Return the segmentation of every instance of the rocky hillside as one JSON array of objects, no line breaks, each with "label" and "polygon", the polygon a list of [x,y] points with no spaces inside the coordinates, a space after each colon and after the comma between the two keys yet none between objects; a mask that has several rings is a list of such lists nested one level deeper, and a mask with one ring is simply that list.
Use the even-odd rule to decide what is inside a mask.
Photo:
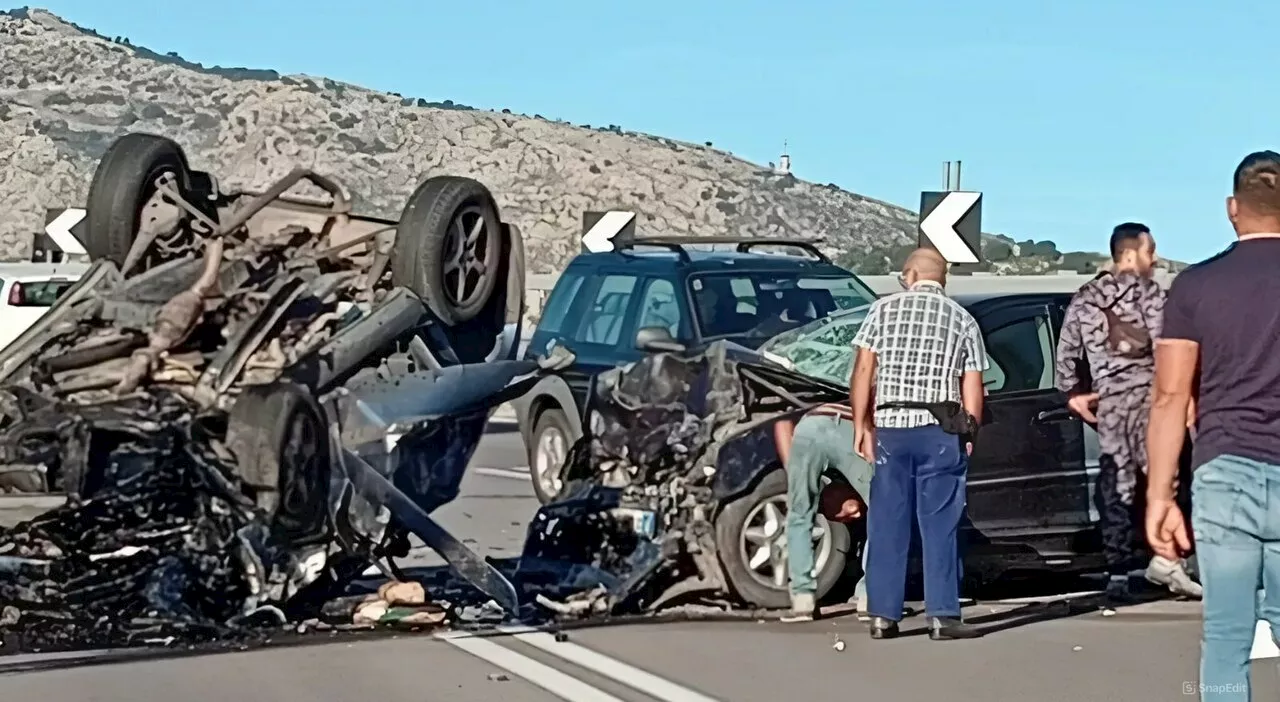
[{"label": "rocky hillside", "polygon": [[[0,15],[0,203],[0,259],[26,259],[35,232],[43,227],[46,208],[82,205],[96,161],[114,137],[132,130],[168,135],[184,145],[195,168],[216,172],[225,185],[260,189],[298,164],[338,177],[351,192],[358,212],[396,219],[405,199],[425,176],[447,173],[475,177],[493,189],[506,217],[524,230],[533,273],[555,273],[578,251],[583,211],[626,208],[640,212],[642,232],[666,235],[732,233],[763,236],[818,236],[841,259],[870,273],[890,263],[914,239],[915,215],[911,211],[826,185],[808,183],[713,148],[625,132],[616,127],[595,128],[378,92],[321,78],[281,76],[270,70],[211,68],[129,44],[129,39],[104,37],[40,10],[21,9]],[[991,267],[1000,272],[1038,272],[1062,265],[1058,259],[1015,249]]]}]

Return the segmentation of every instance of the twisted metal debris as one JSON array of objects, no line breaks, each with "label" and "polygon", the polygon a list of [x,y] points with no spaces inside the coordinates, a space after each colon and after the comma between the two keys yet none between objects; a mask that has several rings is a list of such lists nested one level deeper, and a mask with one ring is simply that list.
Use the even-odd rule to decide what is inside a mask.
[{"label": "twisted metal debris", "polygon": [[[252,633],[244,607],[253,600],[247,566],[269,552],[270,539],[257,512],[245,502],[227,469],[192,437],[193,422],[180,398],[158,394],[144,407],[116,406],[120,423],[148,430],[123,436],[110,455],[115,470],[80,495],[71,495],[67,504],[0,534],[0,631],[5,633],[6,649],[48,651],[245,637]],[[131,418],[143,413],[165,425],[158,431]]]}]

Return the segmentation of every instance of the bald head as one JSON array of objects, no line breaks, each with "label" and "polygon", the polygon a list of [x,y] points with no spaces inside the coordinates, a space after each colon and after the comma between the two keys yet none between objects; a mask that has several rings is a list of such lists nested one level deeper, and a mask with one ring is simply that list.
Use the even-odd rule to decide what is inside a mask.
[{"label": "bald head", "polygon": [[911,253],[904,264],[903,271],[904,278],[909,285],[925,280],[945,284],[947,269],[947,261],[933,248],[921,247]]}]

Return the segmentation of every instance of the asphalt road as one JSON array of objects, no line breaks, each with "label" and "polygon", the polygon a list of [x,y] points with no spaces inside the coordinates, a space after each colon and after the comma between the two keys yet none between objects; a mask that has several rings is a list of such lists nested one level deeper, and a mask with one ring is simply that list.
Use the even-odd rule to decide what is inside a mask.
[{"label": "asphalt road", "polygon": [[[495,637],[452,633],[337,642],[4,675],[5,699],[105,702],[182,698],[188,702],[214,702],[228,698],[280,702],[401,702],[445,699],[455,702],[537,702],[561,699],[576,702],[774,702],[780,700],[963,700],[1002,701],[1115,700],[1137,702],[1197,699],[1199,604],[1163,601],[1126,609],[1105,617],[1083,596],[1068,599],[1076,605],[1048,603],[1044,592],[1027,592],[1030,601],[980,602],[968,608],[966,616],[992,628],[987,637],[974,641],[934,642],[917,635],[879,642],[868,639],[865,626],[847,615],[798,625],[751,619],[620,624],[570,630],[564,642],[547,633],[514,630]],[[527,521],[537,507],[527,478],[523,446],[515,433],[492,433],[481,446],[461,499],[437,513],[442,523],[485,555],[510,556],[518,553]],[[1280,699],[1280,668],[1276,658],[1254,661],[1255,699]],[[431,554],[418,551],[415,566],[438,563]],[[906,630],[923,625],[918,619],[908,619]]]}]

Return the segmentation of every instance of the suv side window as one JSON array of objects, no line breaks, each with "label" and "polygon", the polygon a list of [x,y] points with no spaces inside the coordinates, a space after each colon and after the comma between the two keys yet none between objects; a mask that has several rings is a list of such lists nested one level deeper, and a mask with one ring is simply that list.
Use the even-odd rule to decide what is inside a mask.
[{"label": "suv side window", "polygon": [[582,274],[577,272],[566,271],[556,284],[544,306],[538,321],[537,331],[547,333],[554,336],[561,334],[567,315],[578,292],[582,286],[584,278]]},{"label": "suv side window", "polygon": [[631,275],[607,275],[601,279],[592,304],[589,310],[583,314],[573,338],[583,343],[613,346],[617,344],[621,336],[622,329],[638,279]]},{"label": "suv side window", "polygon": [[651,279],[647,285],[640,307],[637,329],[647,327],[663,327],[668,329],[673,338],[679,338],[680,311],[673,283],[665,279]]},{"label": "suv side window", "polygon": [[990,363],[990,367],[983,377],[985,387],[990,393],[1048,389],[1053,388],[1053,343],[1051,331],[1051,321],[1047,309],[1037,315],[1025,317],[996,328],[987,333],[984,340]]}]

